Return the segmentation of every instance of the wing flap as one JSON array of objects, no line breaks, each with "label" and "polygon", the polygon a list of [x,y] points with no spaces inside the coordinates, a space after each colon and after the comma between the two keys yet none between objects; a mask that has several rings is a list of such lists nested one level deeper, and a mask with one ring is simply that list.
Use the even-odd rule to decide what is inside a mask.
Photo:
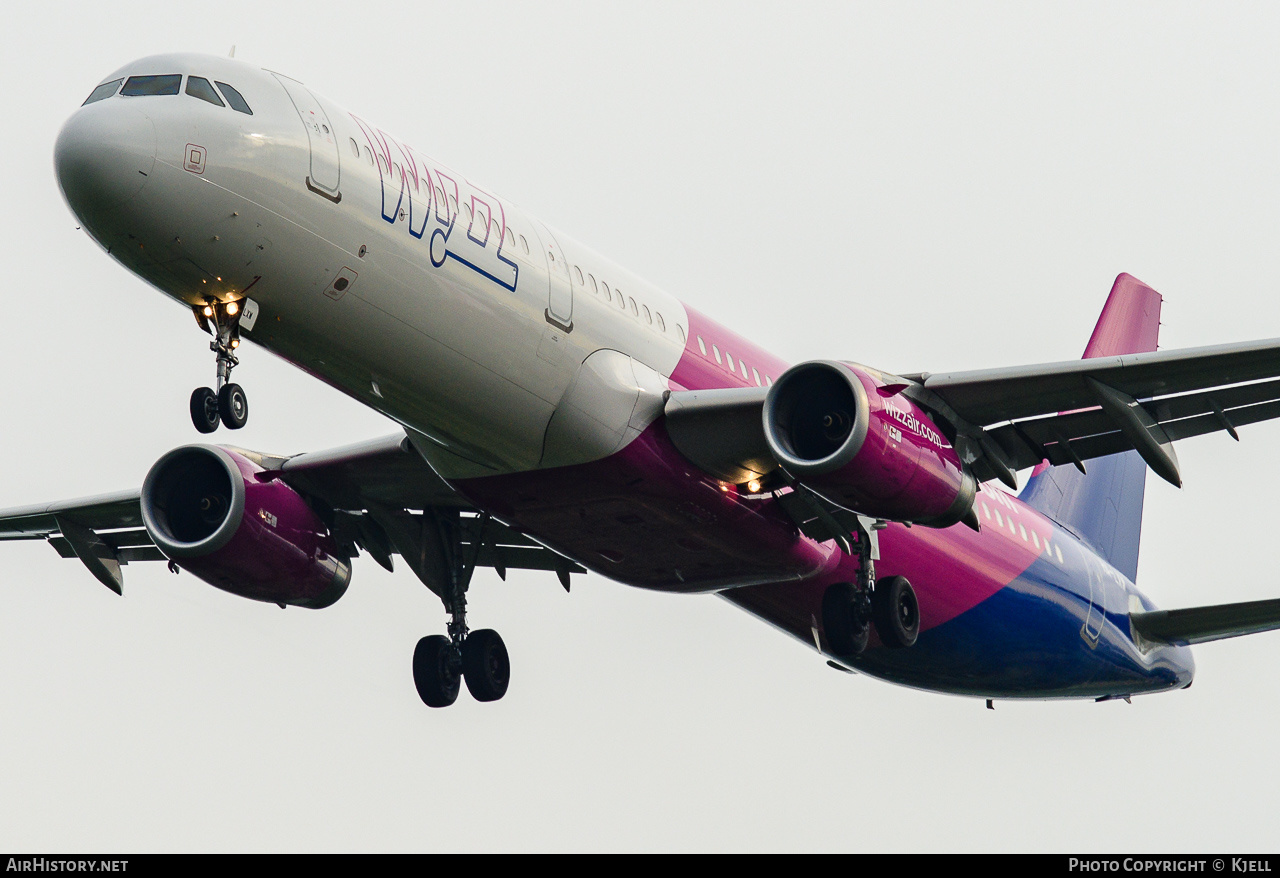
[{"label": "wing flap", "polygon": [[[1133,449],[1134,445],[1108,413],[1098,407],[1055,415],[1015,421],[986,431],[999,446],[1013,470],[1033,467],[1045,458],[1055,465],[1067,465]],[[1169,440],[1175,441],[1216,431],[1227,431],[1235,435],[1235,428],[1280,416],[1280,380],[1268,381],[1164,397],[1142,402],[1140,406],[1163,431]]]}]

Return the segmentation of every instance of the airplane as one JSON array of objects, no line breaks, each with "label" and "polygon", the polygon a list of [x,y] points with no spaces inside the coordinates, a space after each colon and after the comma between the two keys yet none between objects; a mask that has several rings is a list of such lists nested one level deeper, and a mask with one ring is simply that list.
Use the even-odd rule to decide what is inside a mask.
[{"label": "airplane", "polygon": [[83,229],[111,258],[182,306],[210,337],[215,382],[192,392],[188,414],[200,435],[246,426],[248,394],[231,379],[242,340],[252,341],[397,423],[395,434],[348,446],[283,456],[197,441],[165,453],[133,491],[0,510],[0,540],[43,540],[120,595],[129,562],[162,561],[224,591],[270,604],[323,609],[343,597],[361,552],[391,571],[396,557],[439,598],[450,617],[446,633],[423,636],[412,652],[414,687],[428,707],[454,704],[463,684],[477,701],[500,700],[510,686],[511,658],[497,631],[470,628],[466,599],[476,568],[547,570],[565,587],[588,570],[629,586],[682,593],[715,593],[815,650],[831,667],[926,691],[986,699],[1122,699],[1191,686],[1194,644],[1280,628],[1280,599],[1162,611],[1135,587],[1146,471],[1181,485],[1174,441],[1280,417],[1280,339],[1158,352],[1161,295],[1128,273],[1117,276],[1082,359],[972,371],[896,375],[855,361],[817,359],[791,365],[292,78],[232,59],[192,53],[144,57],[105,77],[62,127],[53,156],[61,192]]}]

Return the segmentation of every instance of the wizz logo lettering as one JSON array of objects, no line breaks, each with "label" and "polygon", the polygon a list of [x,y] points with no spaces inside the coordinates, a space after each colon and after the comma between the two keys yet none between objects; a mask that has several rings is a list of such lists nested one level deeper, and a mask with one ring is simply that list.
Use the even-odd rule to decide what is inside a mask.
[{"label": "wizz logo lettering", "polygon": [[518,264],[503,251],[514,242],[514,236],[507,227],[504,207],[499,199],[457,179],[445,170],[417,155],[413,149],[353,115],[353,119],[364,135],[381,180],[381,218],[391,224],[404,223],[411,237],[426,240],[432,265],[439,268],[451,259],[509,290],[515,291],[519,274]]}]

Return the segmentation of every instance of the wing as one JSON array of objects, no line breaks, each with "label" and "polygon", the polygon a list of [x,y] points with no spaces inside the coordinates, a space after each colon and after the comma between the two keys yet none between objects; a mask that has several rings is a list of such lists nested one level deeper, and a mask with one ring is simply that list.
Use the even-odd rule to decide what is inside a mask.
[{"label": "wing", "polygon": [[1008,481],[1010,473],[1047,459],[1054,464],[1073,464],[1084,470],[1084,460],[1135,448],[1158,474],[1175,484],[1181,484],[1172,441],[1223,429],[1237,439],[1236,427],[1280,416],[1280,381],[1270,380],[1280,376],[1280,339],[977,371],[907,376],[913,385],[906,392],[977,441],[974,465],[979,478],[998,476]]},{"label": "wing", "polygon": [[[237,448],[233,450],[280,474],[279,478],[303,496],[326,519],[343,548],[353,556],[363,549],[388,570],[393,569],[392,554],[399,554],[425,583],[435,589],[438,573],[423,566],[422,542],[428,520],[450,520],[458,531],[458,546],[475,566],[494,567],[504,579],[506,568],[554,570],[567,589],[569,574],[586,572],[581,566],[474,509],[430,468],[403,433],[342,447],[283,458]],[[152,541],[142,522],[140,490],[127,491],[63,502],[0,510],[0,540],[46,539],[63,558],[79,558],[100,581],[119,594],[123,589],[123,566],[136,561],[167,560]]]},{"label": "wing", "polygon": [[[903,394],[927,410],[955,435],[955,447],[980,481],[998,478],[1016,488],[1015,472],[1048,460],[1055,465],[1072,464],[1084,471],[1088,459],[1136,449],[1157,473],[1177,486],[1181,480],[1172,442],[1221,429],[1238,440],[1238,427],[1280,416],[1280,339],[1228,345],[1097,358],[978,371],[903,376]],[[672,392],[664,409],[668,432],[674,444],[689,460],[716,478],[740,483],[766,474],[779,467],[765,440],[762,419],[764,388]]]}]

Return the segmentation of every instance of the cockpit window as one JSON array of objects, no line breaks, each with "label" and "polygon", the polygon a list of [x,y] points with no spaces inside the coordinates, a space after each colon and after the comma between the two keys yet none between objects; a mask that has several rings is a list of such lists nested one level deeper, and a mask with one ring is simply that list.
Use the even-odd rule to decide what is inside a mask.
[{"label": "cockpit window", "polygon": [[247,103],[238,91],[229,85],[217,80],[216,85],[232,108],[239,112],[252,115],[252,111]]},{"label": "cockpit window", "polygon": [[187,82],[185,90],[187,95],[193,96],[221,107],[226,106],[207,79],[195,76],[189,76]]},{"label": "cockpit window", "polygon": [[182,76],[179,74],[165,75],[133,76],[128,78],[121,93],[124,96],[143,96],[178,95]]},{"label": "cockpit window", "polygon": [[108,98],[115,95],[121,84],[124,80],[122,78],[97,86],[90,95],[84,102],[82,106]]}]

